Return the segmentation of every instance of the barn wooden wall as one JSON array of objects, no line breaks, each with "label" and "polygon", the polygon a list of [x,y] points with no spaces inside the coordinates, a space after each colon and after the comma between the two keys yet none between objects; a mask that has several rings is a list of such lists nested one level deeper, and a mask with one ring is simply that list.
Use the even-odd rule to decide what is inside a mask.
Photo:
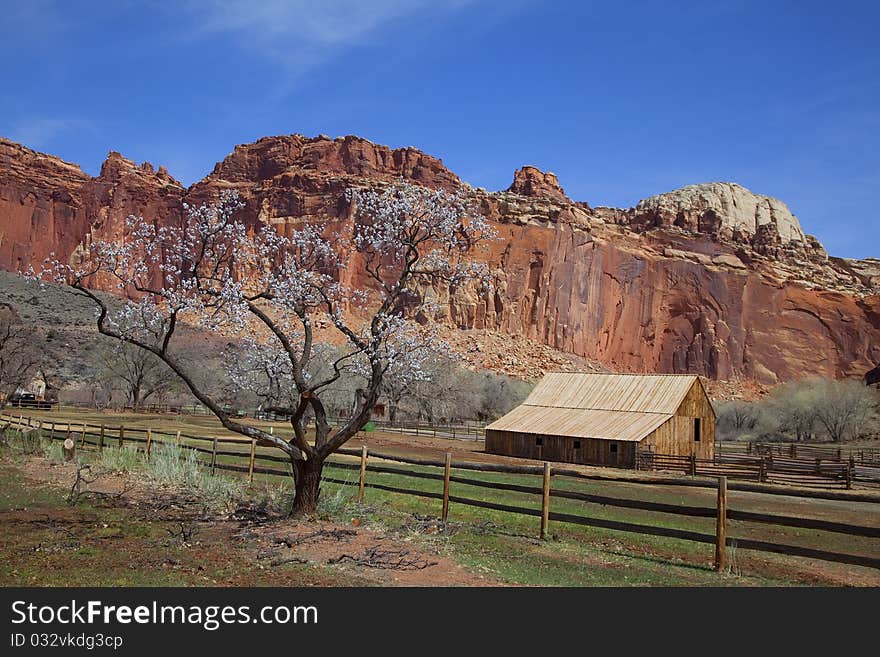
[{"label": "barn wooden wall", "polygon": [[[539,460],[564,462],[593,465],[602,465],[626,468],[634,467],[636,443],[631,441],[614,441],[584,438],[579,439],[563,436],[540,435],[498,430],[486,430],[486,452]],[[611,444],[617,444],[617,454],[611,451]],[[535,444],[538,437],[542,439],[542,445]],[[577,440],[581,444],[579,449],[574,448]]]},{"label": "barn wooden wall", "polygon": [[[642,441],[640,449],[652,449],[655,453],[685,456],[695,455],[699,458],[711,459],[714,454],[715,428],[715,416],[710,402],[700,382],[696,380],[674,416]],[[701,438],[699,442],[694,442],[694,418],[701,418]]]}]

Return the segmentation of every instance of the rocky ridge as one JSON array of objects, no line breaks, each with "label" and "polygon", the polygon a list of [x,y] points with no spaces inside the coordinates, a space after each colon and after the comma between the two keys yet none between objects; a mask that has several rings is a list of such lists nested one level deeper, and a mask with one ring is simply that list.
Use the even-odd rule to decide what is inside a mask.
[{"label": "rocky ridge", "polygon": [[[646,199],[630,209],[595,207],[568,199],[554,175],[523,166],[506,192],[467,188],[479,208],[495,223],[501,237],[484,256],[495,274],[496,292],[485,300],[468,289],[423,289],[443,305],[434,320],[469,336],[507,335],[584,359],[600,367],[630,371],[694,372],[720,381],[752,380],[765,385],[809,374],[859,376],[880,361],[880,267],[877,260],[855,261],[828,257],[818,241],[805,233],[783,202],[754,194],[732,182],[697,185]],[[213,200],[222,189],[236,188],[246,201],[244,220],[292,227],[303,222],[350,222],[351,210],[343,194],[348,187],[384,185],[402,178],[428,187],[450,189],[466,185],[439,160],[413,148],[392,149],[352,136],[338,138],[285,135],[238,146],[203,180],[186,189],[165,171],[111,153],[95,179],[71,164],[0,138],[0,268],[18,270],[54,252],[68,259],[91,240],[124,236],[124,218],[133,212],[163,224],[182,221],[181,204]],[[523,348],[521,363],[490,365],[499,369],[529,376],[561,365],[540,349]],[[527,363],[529,353],[542,354],[539,366]]]}]

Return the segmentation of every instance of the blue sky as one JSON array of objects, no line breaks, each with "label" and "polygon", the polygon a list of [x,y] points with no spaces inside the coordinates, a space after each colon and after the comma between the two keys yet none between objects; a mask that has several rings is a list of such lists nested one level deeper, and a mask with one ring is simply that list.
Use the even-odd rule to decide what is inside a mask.
[{"label": "blue sky", "polygon": [[506,189],[516,168],[528,163],[556,173],[569,196],[596,205],[629,206],[647,196],[701,181],[731,180],[786,201],[809,233],[817,235],[832,254],[851,257],[880,256],[880,222],[877,198],[880,187],[880,42],[876,36],[880,3],[747,1],[541,2],[534,0],[390,0],[234,1],[230,0],[70,2],[0,0],[4,26],[0,57],[5,64],[0,119],[0,134],[77,163],[93,175],[111,148],[135,160],[162,164],[186,184],[201,178],[237,144],[274,134],[356,134],[390,146],[415,146],[440,158],[467,182],[490,189]]}]

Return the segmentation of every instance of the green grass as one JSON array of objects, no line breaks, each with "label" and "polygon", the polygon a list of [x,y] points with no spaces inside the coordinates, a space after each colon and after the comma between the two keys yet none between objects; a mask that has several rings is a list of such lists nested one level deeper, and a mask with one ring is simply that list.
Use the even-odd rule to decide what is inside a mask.
[{"label": "green grass", "polygon": [[208,585],[257,586],[355,585],[363,583],[356,574],[337,574],[325,566],[290,564],[268,570],[259,568],[248,549],[230,538],[238,523],[200,523],[202,530],[186,545],[169,534],[179,522],[126,508],[108,507],[86,497],[73,508],[66,503],[67,486],[62,481],[44,482],[30,477],[20,469],[21,455],[13,447],[0,448],[0,542],[0,586],[204,586]]},{"label": "green grass", "polygon": [[[450,521],[445,532],[436,535],[416,536],[408,533],[407,526],[413,517],[437,517],[439,502],[368,488],[364,505],[351,504],[343,510],[343,518],[358,517],[368,526],[423,541],[475,572],[509,584],[547,586],[714,585],[782,585],[792,583],[783,579],[759,575],[741,576],[715,573],[710,566],[711,546],[703,546],[706,558],[700,564],[678,555],[687,550],[687,542],[670,539],[659,539],[646,546],[639,536],[635,544],[620,539],[620,533],[578,528],[573,532],[559,525],[553,527],[551,540],[537,540],[538,519],[455,504],[451,504]],[[341,486],[326,483],[321,495],[334,495]]]},{"label": "green grass", "polygon": [[[673,538],[652,536],[550,521],[550,542],[537,541],[539,518],[452,503],[450,507],[450,520],[466,528],[448,538],[450,553],[468,566],[482,572],[492,572],[509,583],[571,585],[779,584],[812,580],[816,562],[769,554],[731,550],[734,557],[731,570],[741,576],[719,575],[712,570],[714,546]],[[878,557],[878,545],[874,539],[809,530],[748,523],[731,523],[730,535]],[[608,496],[699,506],[714,507],[714,492],[691,488],[657,487],[615,482],[596,482],[554,477],[553,487]],[[552,497],[550,510],[562,513],[714,534],[714,518],[695,518],[607,506]],[[364,519],[386,524],[399,513],[438,516],[441,502],[367,487]],[[452,482],[450,494],[538,510],[541,506],[538,496],[512,491],[493,490]],[[818,501],[807,515],[788,508],[787,514],[837,518],[846,510],[847,520],[869,525],[878,523],[877,505]],[[424,491],[442,492],[442,482],[368,471],[367,482]],[[744,493],[731,495],[731,504],[742,509],[785,511],[786,498],[766,500],[770,496]],[[470,478],[540,487],[540,477],[455,471]],[[339,479],[350,471],[330,467],[324,471]],[[335,494],[340,485],[326,484],[322,494]],[[404,466],[408,469],[438,472],[435,468]],[[827,569],[844,567],[829,563]],[[819,572],[827,568],[820,561]]]},{"label": "green grass", "polygon": [[[450,522],[457,530],[433,536],[415,535],[413,539],[427,542],[471,569],[509,583],[533,585],[752,585],[837,582],[849,570],[864,578],[877,577],[874,571],[732,548],[732,573],[720,575],[711,570],[714,546],[672,538],[651,536],[551,521],[549,541],[538,541],[539,518],[451,503]],[[404,532],[414,516],[439,517],[441,502],[367,487],[365,505],[354,504],[358,471],[335,467],[331,461],[325,469],[325,476],[349,481],[348,486],[324,482],[318,515],[348,523],[355,516],[369,525],[391,532]],[[730,490],[729,503],[734,509],[834,520],[863,525],[880,525],[877,504],[806,499]],[[554,490],[570,490],[610,497],[714,508],[715,492],[707,489],[588,480],[555,476],[552,483]],[[753,523],[730,522],[731,536],[879,557],[880,548],[875,539]],[[714,520],[607,506],[555,497],[551,501],[552,512],[714,534]],[[452,495],[539,510],[540,496],[452,482]],[[256,474],[252,493],[279,508],[290,504],[290,478]],[[367,482],[436,493],[442,492],[442,482],[368,470]],[[541,476],[474,472],[453,469],[454,475],[490,482],[509,483],[540,488]],[[182,460],[161,457],[169,449],[153,442],[153,468],[167,469]],[[218,456],[218,463],[247,464],[248,449],[243,444],[240,458]],[[439,468],[386,463],[391,466],[416,472],[441,473]],[[219,476],[205,478],[210,482],[242,481],[234,476]],[[173,441],[174,433],[153,432],[154,439]],[[357,459],[336,455],[333,462],[357,463]],[[202,453],[198,457],[204,464],[211,456]],[[280,451],[266,448],[265,453],[280,455]]]}]

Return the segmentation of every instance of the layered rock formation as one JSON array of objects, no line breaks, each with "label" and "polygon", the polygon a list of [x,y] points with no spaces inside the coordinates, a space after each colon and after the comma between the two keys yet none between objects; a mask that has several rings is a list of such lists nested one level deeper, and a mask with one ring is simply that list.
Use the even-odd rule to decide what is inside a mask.
[{"label": "layered rock formation", "polygon": [[[504,193],[467,189],[480,209],[495,223],[501,237],[485,255],[495,276],[496,292],[487,300],[466,289],[423,289],[444,304],[435,319],[478,340],[481,332],[517,336],[592,360],[610,368],[631,371],[692,372],[723,380],[752,380],[767,384],[807,375],[860,376],[880,361],[880,269],[876,260],[857,261],[829,258],[816,239],[806,235],[782,201],[756,195],[733,183],[700,184],[644,200],[632,209],[614,209],[570,201],[554,175],[524,166]],[[134,212],[161,224],[181,221],[181,204],[214,200],[222,189],[235,188],[246,199],[245,220],[291,227],[303,222],[346,222],[352,215],[343,193],[351,186],[382,185],[401,178],[434,188],[456,189],[464,184],[438,160],[413,148],[390,149],[356,137],[269,137],[237,148],[204,179],[186,190],[164,170],[134,163],[113,152],[93,179],[76,166],[0,139],[0,268],[20,270],[54,253],[67,259],[90,240],[123,236],[125,216]]]},{"label": "layered rock formation", "polygon": [[571,201],[565,194],[559,183],[556,175],[549,172],[543,172],[534,166],[524,166],[515,172],[513,182],[507,191],[517,195],[531,197],[545,198],[562,203],[571,203]]},{"label": "layered rock formation", "polygon": [[650,197],[639,202],[632,215],[632,224],[648,227],[677,226],[695,232],[712,236],[755,238],[761,231],[777,235],[780,242],[804,242],[806,238],[799,223],[785,204],[777,199],[755,194],[735,183],[716,182],[692,185],[667,193]]}]

